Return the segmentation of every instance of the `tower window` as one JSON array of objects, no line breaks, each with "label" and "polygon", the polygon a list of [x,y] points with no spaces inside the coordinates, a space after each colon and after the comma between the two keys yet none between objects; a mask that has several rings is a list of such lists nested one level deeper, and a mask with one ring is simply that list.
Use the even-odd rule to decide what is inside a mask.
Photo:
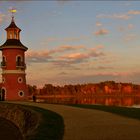
[{"label": "tower window", "polygon": [[5,78],[2,78],[2,83],[5,83]]},{"label": "tower window", "polygon": [[6,57],[4,55],[2,58],[1,66],[6,66]]},{"label": "tower window", "polygon": [[0,101],[4,101],[6,98],[6,88],[4,87],[2,87],[0,95]]},{"label": "tower window", "polygon": [[21,56],[17,56],[17,66],[22,66],[22,60]]},{"label": "tower window", "polygon": [[22,97],[24,96],[24,92],[23,91],[19,91],[18,94],[21,98]]},{"label": "tower window", "polygon": [[17,34],[15,32],[14,37],[16,40],[17,38]]},{"label": "tower window", "polygon": [[12,39],[12,34],[10,32],[10,39]]},{"label": "tower window", "polygon": [[23,82],[23,78],[21,77],[18,78],[18,83],[22,83]]},{"label": "tower window", "polygon": [[3,62],[7,61],[6,60],[5,56],[1,57],[3,58]]}]

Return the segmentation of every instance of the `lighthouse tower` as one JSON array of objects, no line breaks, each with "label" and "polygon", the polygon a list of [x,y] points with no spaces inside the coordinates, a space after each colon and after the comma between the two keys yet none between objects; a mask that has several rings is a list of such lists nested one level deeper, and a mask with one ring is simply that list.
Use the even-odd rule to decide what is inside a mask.
[{"label": "lighthouse tower", "polygon": [[0,100],[23,100],[27,99],[27,92],[26,77],[25,68],[26,70],[25,57],[25,50],[26,52],[28,48],[23,45],[20,41],[20,33],[21,29],[17,27],[14,20],[14,16],[12,16],[12,19],[10,25],[5,29],[7,33],[7,38],[6,42],[2,45],[1,44],[0,49],[2,52],[2,60],[1,64],[2,72],[2,85],[0,97]]}]

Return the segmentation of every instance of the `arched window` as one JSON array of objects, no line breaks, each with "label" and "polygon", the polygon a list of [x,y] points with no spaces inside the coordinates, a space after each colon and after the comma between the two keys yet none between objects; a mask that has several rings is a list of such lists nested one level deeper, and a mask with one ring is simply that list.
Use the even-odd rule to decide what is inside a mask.
[{"label": "arched window", "polygon": [[1,64],[2,66],[6,66],[6,57],[4,55],[2,58],[2,63]]},{"label": "arched window", "polygon": [[6,89],[3,87],[2,87],[1,92],[0,96],[1,95],[0,99],[1,101],[5,101],[6,97]]},{"label": "arched window", "polygon": [[17,39],[17,35],[18,34],[14,33],[14,39]]},{"label": "arched window", "polygon": [[22,64],[22,60],[21,56],[17,56],[16,60],[17,62],[17,66],[21,66]]},{"label": "arched window", "polygon": [[5,83],[5,78],[3,76],[2,81],[2,83]]},{"label": "arched window", "polygon": [[10,39],[12,39],[12,34],[10,32]]},{"label": "arched window", "polygon": [[2,58],[3,62],[6,62],[6,57],[4,55]]}]

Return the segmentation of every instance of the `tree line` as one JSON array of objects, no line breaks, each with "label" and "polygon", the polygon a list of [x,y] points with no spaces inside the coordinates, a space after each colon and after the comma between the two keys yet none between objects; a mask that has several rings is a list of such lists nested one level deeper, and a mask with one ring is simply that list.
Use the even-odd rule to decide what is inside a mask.
[{"label": "tree line", "polygon": [[140,90],[140,85],[138,85],[130,83],[118,83],[114,81],[104,81],[106,82],[94,83],[82,84],[70,85],[72,84],[61,86],[57,86],[50,84],[46,84],[41,88],[39,88],[35,85],[28,85],[28,89],[29,95],[33,95],[33,94],[37,95],[41,95],[45,96],[50,95],[69,95],[74,96],[78,95],[95,94],[93,95],[100,94],[139,94]]}]

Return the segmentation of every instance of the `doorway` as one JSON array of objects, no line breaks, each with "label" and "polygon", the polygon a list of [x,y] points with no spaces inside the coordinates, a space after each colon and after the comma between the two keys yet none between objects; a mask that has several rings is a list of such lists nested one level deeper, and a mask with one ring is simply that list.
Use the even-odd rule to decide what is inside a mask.
[{"label": "doorway", "polygon": [[1,101],[5,101],[5,89],[2,89],[1,92],[0,99]]}]

